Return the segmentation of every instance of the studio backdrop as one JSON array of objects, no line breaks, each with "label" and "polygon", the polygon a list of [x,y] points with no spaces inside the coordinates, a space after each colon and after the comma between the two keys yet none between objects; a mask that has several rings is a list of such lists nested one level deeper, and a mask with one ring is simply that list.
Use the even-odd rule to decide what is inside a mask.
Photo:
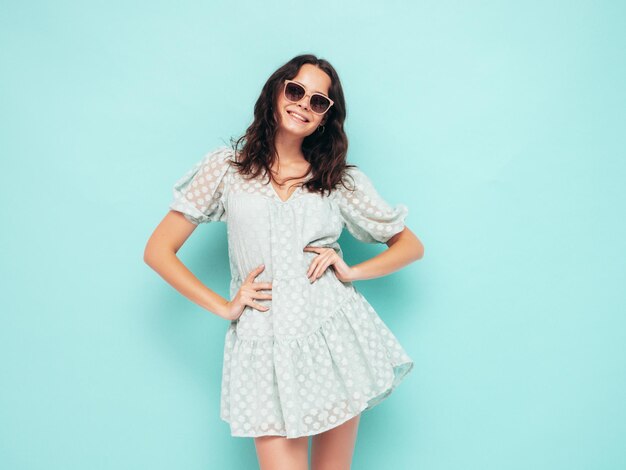
[{"label": "studio backdrop", "polygon": [[[625,3],[621,2],[370,1],[322,2],[91,2],[5,1],[0,9],[0,221],[0,468],[13,470],[232,469],[257,468],[253,440],[230,437],[228,425],[219,418],[220,383],[226,322],[181,296],[142,261],[147,239],[168,210],[174,182],[206,153],[243,134],[252,119],[253,105],[270,73],[296,54],[312,53],[329,60],[337,69],[346,95],[348,159],[368,173],[386,200],[408,206],[407,225],[425,245],[424,258],[391,275],[356,283],[416,363],[404,383],[377,407],[362,414],[353,469],[617,470],[626,468],[626,222],[626,129]],[[177,255],[208,286],[226,297],[229,279],[225,223],[200,226]],[[349,265],[379,253],[385,246],[360,243],[345,232],[339,240]]]}]

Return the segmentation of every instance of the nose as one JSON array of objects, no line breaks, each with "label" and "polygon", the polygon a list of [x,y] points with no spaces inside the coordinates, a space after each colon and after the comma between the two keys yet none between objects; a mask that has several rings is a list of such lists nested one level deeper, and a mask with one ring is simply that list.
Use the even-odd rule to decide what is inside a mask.
[{"label": "nose", "polygon": [[297,104],[299,106],[301,106],[308,110],[310,105],[310,96],[306,94],[305,94]]}]

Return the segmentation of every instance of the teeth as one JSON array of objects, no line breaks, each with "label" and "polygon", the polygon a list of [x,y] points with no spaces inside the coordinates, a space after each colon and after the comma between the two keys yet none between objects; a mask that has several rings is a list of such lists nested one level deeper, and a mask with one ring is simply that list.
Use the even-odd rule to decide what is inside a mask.
[{"label": "teeth", "polygon": [[306,119],[302,116],[294,112],[287,112],[293,116],[297,117],[298,118],[304,122],[306,122]]}]

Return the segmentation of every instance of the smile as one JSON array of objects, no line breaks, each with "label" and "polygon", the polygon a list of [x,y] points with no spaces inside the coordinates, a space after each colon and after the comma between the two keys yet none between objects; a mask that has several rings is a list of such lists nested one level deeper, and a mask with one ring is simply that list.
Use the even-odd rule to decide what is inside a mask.
[{"label": "smile", "polygon": [[301,124],[304,124],[308,122],[304,117],[294,112],[287,111],[287,112],[293,120]]}]

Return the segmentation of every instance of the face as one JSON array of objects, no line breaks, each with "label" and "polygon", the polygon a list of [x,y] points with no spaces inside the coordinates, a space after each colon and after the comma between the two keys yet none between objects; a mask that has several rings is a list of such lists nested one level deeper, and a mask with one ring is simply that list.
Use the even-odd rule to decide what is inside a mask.
[{"label": "face", "polygon": [[[331,78],[322,70],[311,64],[303,64],[298,73],[292,80],[297,81],[306,88],[307,93],[299,102],[295,103],[288,101],[285,97],[283,91],[284,83],[282,86],[279,94],[277,98],[277,109],[279,117],[279,130],[287,133],[296,135],[300,137],[305,137],[315,132],[320,124],[324,124],[328,112],[323,115],[316,114],[311,111],[309,102],[311,93],[317,92],[329,96],[329,89],[331,85]],[[294,112],[303,117],[305,122],[293,115]]]}]

